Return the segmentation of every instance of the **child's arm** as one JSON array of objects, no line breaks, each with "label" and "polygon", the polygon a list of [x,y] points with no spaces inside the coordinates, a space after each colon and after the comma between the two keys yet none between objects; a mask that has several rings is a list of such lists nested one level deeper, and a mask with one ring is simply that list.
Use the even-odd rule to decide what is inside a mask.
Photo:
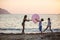
[{"label": "child's arm", "polygon": [[28,21],[33,21],[31,20],[25,20]]},{"label": "child's arm", "polygon": [[38,22],[40,22],[40,20],[36,19],[34,19]]},{"label": "child's arm", "polygon": [[28,21],[33,21],[26,18],[23,20]]}]

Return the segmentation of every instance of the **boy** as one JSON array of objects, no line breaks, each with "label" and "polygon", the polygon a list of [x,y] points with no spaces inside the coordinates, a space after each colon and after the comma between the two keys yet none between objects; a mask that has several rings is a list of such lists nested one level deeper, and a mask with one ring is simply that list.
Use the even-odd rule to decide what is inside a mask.
[{"label": "boy", "polygon": [[49,26],[50,31],[53,32],[51,28],[51,22],[49,17],[48,19],[48,23],[47,28],[43,31],[46,31],[48,28]]},{"label": "boy", "polygon": [[42,21],[44,21],[42,18],[41,21],[37,20],[35,21],[39,22],[39,32],[40,30],[42,35]]}]

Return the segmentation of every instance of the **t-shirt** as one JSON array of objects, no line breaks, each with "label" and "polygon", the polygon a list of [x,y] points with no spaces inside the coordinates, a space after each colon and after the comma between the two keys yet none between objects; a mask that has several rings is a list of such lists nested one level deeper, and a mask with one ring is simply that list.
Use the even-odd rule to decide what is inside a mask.
[{"label": "t-shirt", "polygon": [[42,26],[42,22],[40,20],[39,25],[40,26]]},{"label": "t-shirt", "polygon": [[52,22],[48,21],[48,25],[46,26],[51,26],[51,23]]}]

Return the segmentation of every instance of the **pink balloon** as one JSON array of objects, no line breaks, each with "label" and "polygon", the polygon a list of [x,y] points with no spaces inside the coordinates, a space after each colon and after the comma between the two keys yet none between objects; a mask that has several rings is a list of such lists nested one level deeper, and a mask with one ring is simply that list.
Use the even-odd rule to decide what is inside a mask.
[{"label": "pink balloon", "polygon": [[40,18],[38,14],[33,14],[32,17],[32,21],[35,23],[37,23],[36,19],[39,20]]}]

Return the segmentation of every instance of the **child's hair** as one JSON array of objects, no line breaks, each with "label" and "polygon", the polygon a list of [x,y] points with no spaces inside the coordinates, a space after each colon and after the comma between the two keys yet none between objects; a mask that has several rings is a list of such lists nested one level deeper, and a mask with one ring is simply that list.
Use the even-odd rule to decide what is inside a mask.
[{"label": "child's hair", "polygon": [[50,18],[47,19],[50,20]]},{"label": "child's hair", "polygon": [[26,18],[28,16],[26,15],[23,17]]},{"label": "child's hair", "polygon": [[42,21],[44,21],[43,17],[41,20]]}]

